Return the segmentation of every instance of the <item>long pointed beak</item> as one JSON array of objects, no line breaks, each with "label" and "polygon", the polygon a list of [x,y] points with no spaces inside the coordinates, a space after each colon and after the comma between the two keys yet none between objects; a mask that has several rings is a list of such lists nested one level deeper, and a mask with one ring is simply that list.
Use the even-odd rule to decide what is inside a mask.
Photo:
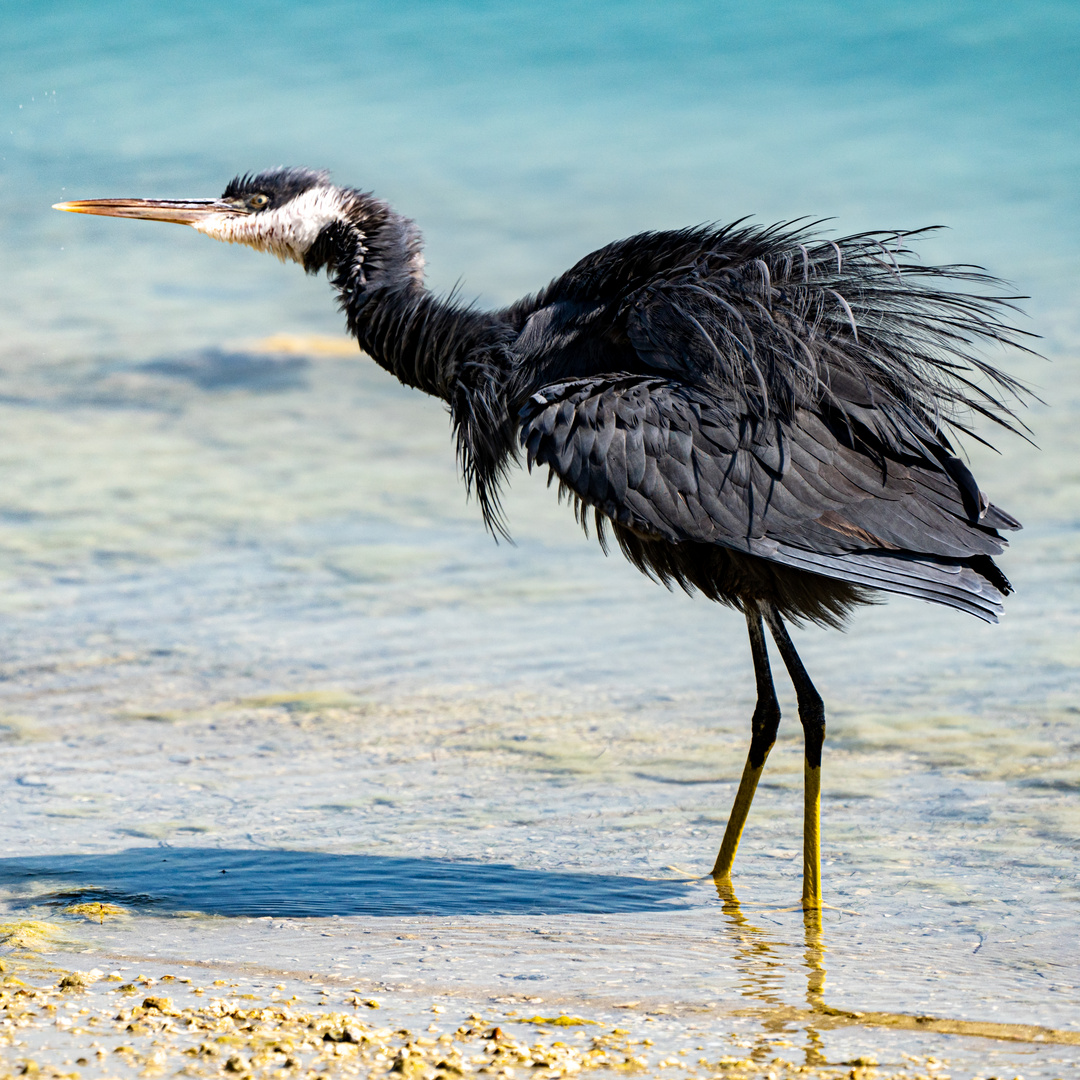
[{"label": "long pointed beak", "polygon": [[54,204],[53,209],[76,213],[126,218],[151,220],[193,225],[213,215],[222,213],[242,215],[247,212],[234,202],[218,199],[185,200],[111,199],[92,200],[65,202]]}]

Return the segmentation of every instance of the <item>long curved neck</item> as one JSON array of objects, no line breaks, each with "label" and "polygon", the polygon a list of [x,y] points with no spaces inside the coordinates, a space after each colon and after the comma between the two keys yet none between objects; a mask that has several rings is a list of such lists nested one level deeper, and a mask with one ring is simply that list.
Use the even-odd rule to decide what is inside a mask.
[{"label": "long curved neck", "polygon": [[453,404],[464,386],[476,393],[495,391],[508,373],[506,347],[513,335],[510,329],[486,314],[457,307],[434,297],[419,281],[397,286],[375,282],[358,287],[348,286],[338,289],[349,327],[363,350],[401,382]]},{"label": "long curved neck", "polygon": [[512,368],[509,346],[517,334],[512,326],[493,314],[474,311],[436,298],[424,285],[420,234],[413,223],[370,196],[361,196],[354,216],[327,227],[305,259],[305,268],[314,272],[326,266],[353,335],[363,351],[402,382],[449,403],[465,480],[475,490],[488,527],[502,532],[497,485],[515,454],[516,423],[508,408],[506,391]]},{"label": "long curved neck", "polygon": [[305,258],[305,269],[312,273],[326,267],[351,332],[366,353],[403,383],[452,403],[454,385],[471,362],[486,354],[491,361],[505,355],[505,347],[515,334],[507,324],[492,315],[463,308],[434,297],[423,284],[422,240],[415,224],[372,196],[358,194],[346,217],[325,228]]}]

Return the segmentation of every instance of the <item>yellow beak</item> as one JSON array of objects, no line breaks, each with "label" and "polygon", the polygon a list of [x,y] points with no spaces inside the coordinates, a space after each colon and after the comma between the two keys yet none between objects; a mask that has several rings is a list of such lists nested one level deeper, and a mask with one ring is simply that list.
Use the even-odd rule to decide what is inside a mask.
[{"label": "yellow beak", "polygon": [[150,220],[193,225],[215,214],[232,214],[240,216],[248,212],[235,201],[219,199],[185,200],[113,199],[99,199],[56,203],[52,208],[68,212],[125,218]]}]

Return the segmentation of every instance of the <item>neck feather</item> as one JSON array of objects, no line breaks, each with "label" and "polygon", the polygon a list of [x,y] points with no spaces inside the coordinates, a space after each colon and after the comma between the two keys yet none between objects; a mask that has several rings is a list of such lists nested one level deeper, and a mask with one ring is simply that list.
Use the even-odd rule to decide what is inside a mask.
[{"label": "neck feather", "polygon": [[477,496],[488,528],[504,533],[499,506],[498,484],[515,455],[516,419],[509,410],[506,390],[512,367],[509,346],[516,335],[513,327],[493,314],[480,312],[434,297],[422,282],[423,260],[420,234],[413,223],[370,196],[359,196],[357,211],[325,228],[305,260],[305,268],[314,273],[325,265],[348,323],[362,350],[404,384],[448,402],[465,480]]}]

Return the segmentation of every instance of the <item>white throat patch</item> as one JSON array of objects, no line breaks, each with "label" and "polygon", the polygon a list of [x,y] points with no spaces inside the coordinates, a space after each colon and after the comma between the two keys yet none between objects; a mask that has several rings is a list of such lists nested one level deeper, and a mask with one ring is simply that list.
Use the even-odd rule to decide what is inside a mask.
[{"label": "white throat patch", "polygon": [[292,260],[300,263],[324,227],[343,216],[343,196],[340,190],[331,186],[318,186],[302,193],[280,208],[249,214],[216,213],[192,225],[195,229],[218,240],[250,246],[257,250],[271,252],[283,261]]}]

